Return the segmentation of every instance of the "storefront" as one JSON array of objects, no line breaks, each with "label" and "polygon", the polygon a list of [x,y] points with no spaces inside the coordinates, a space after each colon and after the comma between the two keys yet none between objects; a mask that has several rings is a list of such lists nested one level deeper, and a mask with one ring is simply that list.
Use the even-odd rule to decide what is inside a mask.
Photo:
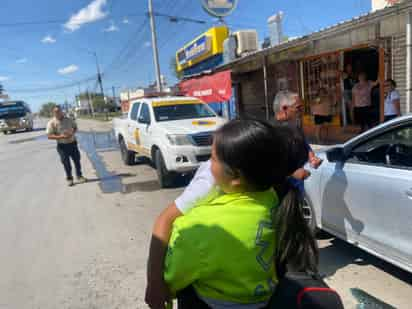
[{"label": "storefront", "polygon": [[319,90],[324,88],[330,101],[330,109],[331,122],[327,124],[330,129],[330,142],[343,142],[359,132],[359,127],[354,120],[347,97],[352,91],[346,88],[344,70],[350,65],[351,69],[350,74],[354,84],[360,72],[365,72],[369,81],[378,81],[379,85],[371,91],[370,118],[374,125],[383,121],[384,111],[384,81],[388,78],[392,78],[397,82],[401,100],[401,110],[403,114],[412,111],[411,96],[412,82],[411,67],[407,68],[408,60],[412,64],[412,47],[408,47],[406,34],[409,12],[412,8],[412,2],[404,3],[340,23],[331,27],[274,47],[264,49],[220,67],[216,70],[231,69],[233,83],[236,89],[238,108],[241,117],[252,117],[269,119],[273,117],[272,102],[277,92],[285,88],[291,91],[298,92],[304,101],[305,105],[303,120],[303,128],[307,134],[312,135],[315,129],[314,115],[319,99]]}]

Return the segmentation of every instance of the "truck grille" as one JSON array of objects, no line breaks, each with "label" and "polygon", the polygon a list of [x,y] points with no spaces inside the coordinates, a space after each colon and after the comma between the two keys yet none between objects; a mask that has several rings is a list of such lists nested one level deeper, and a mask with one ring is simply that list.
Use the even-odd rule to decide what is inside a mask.
[{"label": "truck grille", "polygon": [[190,136],[191,140],[194,146],[211,146],[213,141],[213,132],[201,132],[203,133],[199,133],[191,135]]}]

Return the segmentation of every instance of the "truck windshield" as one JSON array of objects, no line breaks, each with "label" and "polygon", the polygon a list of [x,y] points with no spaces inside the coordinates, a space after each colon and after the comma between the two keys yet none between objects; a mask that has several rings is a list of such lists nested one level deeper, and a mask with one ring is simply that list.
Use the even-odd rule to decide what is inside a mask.
[{"label": "truck windshield", "polygon": [[155,118],[157,122],[166,121],[180,120],[189,119],[203,118],[216,117],[216,116],[205,104],[201,103],[195,103],[191,104],[182,104],[159,106],[153,107]]},{"label": "truck windshield", "polygon": [[19,102],[14,102],[16,103],[0,103],[0,119],[9,119],[18,118],[26,116],[27,111],[23,103]]}]

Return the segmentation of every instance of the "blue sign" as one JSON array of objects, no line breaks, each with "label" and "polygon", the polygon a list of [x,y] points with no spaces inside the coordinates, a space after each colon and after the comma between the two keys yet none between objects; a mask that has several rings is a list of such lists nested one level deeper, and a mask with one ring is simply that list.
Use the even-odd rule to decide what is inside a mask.
[{"label": "blue sign", "polygon": [[204,9],[211,15],[219,18],[224,17],[228,15],[233,12],[233,11],[236,7],[238,2],[238,0],[202,0],[202,4]]},{"label": "blue sign", "polygon": [[210,37],[206,35],[204,35],[178,53],[178,60],[180,65],[182,65],[191,60],[199,57],[211,51]]}]

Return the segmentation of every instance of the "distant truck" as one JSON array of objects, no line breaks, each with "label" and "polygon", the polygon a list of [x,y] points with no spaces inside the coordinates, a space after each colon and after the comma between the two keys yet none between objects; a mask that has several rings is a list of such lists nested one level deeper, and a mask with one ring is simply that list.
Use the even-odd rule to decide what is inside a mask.
[{"label": "distant truck", "polygon": [[147,157],[153,162],[156,168],[159,181],[161,188],[171,186],[176,175],[193,171],[197,169],[201,163],[208,160],[211,154],[212,136],[215,130],[225,123],[225,119],[220,117],[206,104],[196,98],[186,97],[156,97],[142,99],[131,102],[128,114],[120,118],[113,119],[114,132],[120,147],[122,159],[126,165],[134,164],[136,155]]},{"label": "distant truck", "polygon": [[13,133],[19,130],[32,131],[33,129],[33,115],[30,108],[28,104],[22,101],[8,101],[6,102],[0,102],[0,131],[4,133],[4,134]]}]

